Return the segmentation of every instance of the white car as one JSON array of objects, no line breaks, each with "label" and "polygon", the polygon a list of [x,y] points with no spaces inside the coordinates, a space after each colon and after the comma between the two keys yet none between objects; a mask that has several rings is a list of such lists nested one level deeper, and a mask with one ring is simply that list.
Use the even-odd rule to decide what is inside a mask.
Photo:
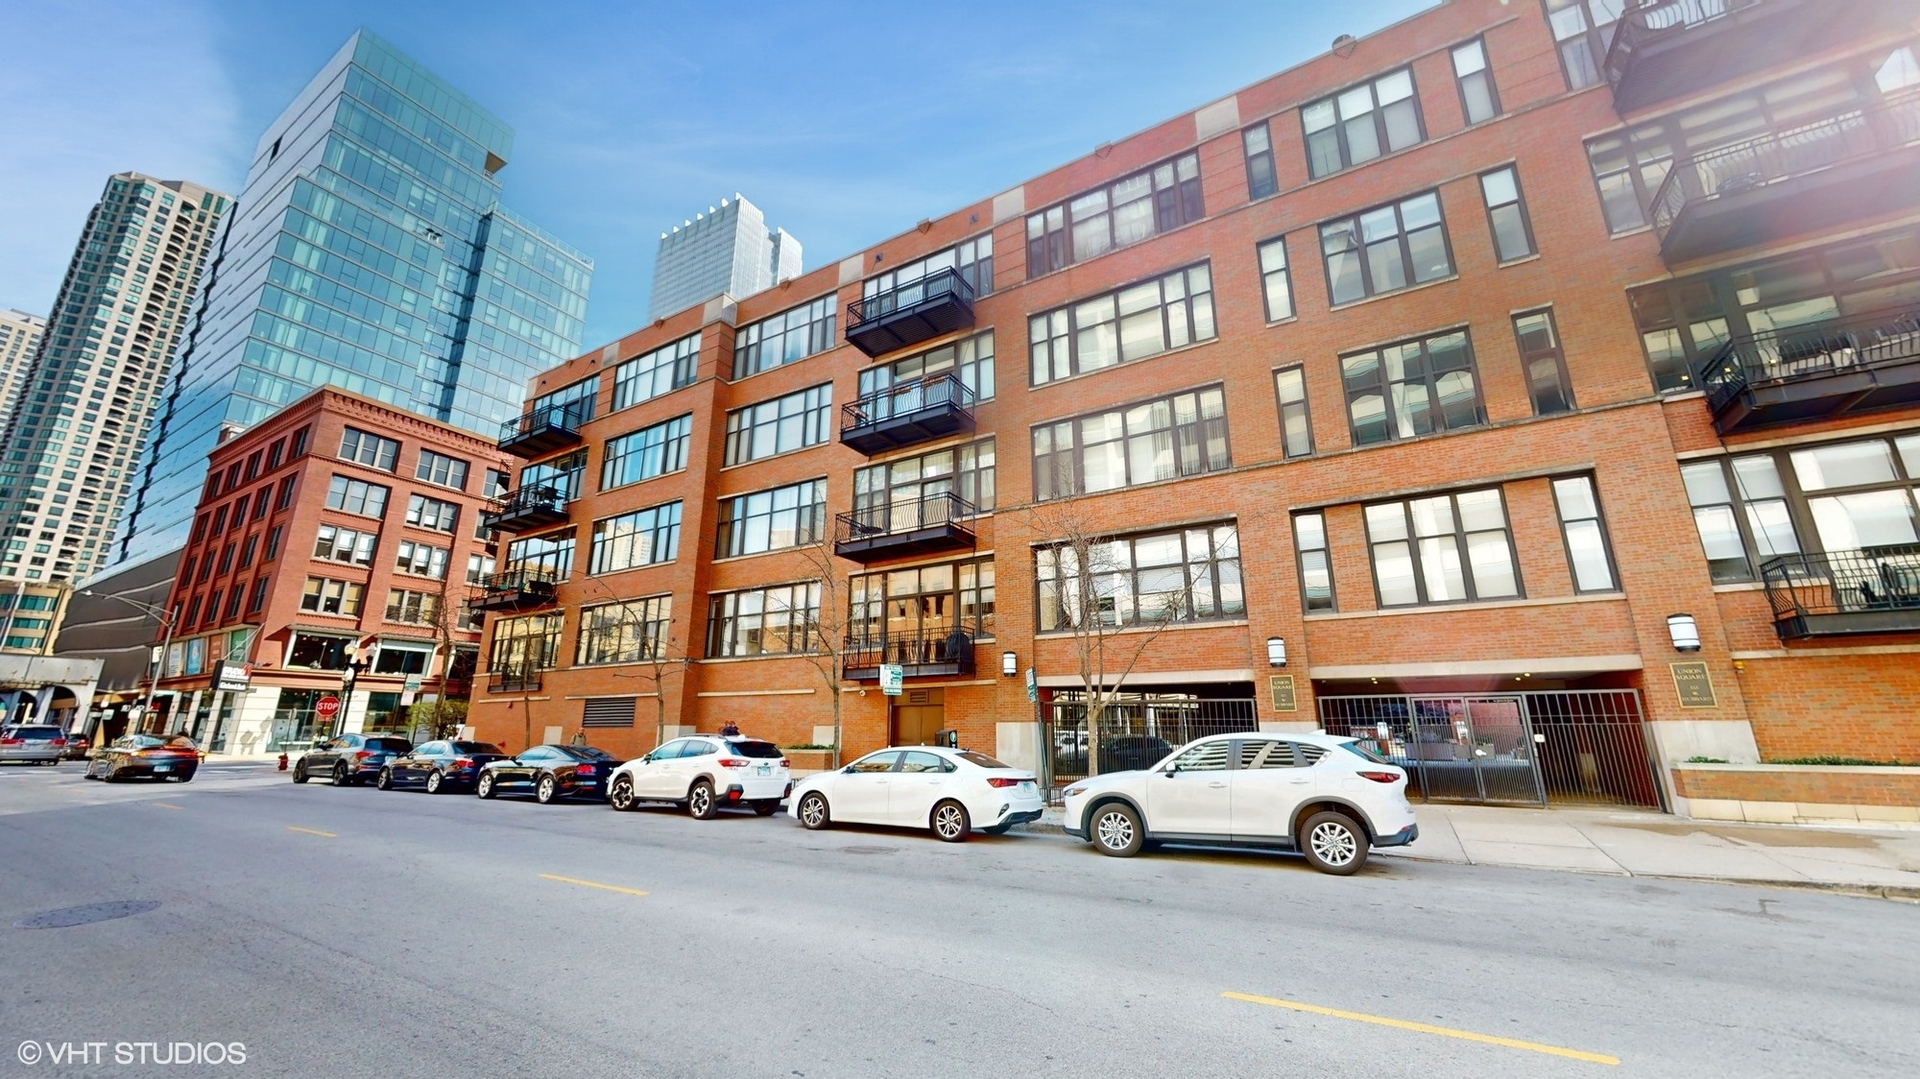
[{"label": "white car", "polygon": [[1015,824],[1039,820],[1045,804],[1035,775],[976,752],[942,747],[892,747],[871,753],[840,769],[804,778],[795,788],[788,812],[810,830],[819,830],[838,822],[929,828],[941,841],[962,842],[975,830],[998,836]]},{"label": "white car", "polygon": [[622,764],[609,776],[608,801],[614,810],[629,811],[645,801],[667,801],[684,805],[694,819],[712,819],[723,806],[748,806],[761,816],[772,815],[792,787],[789,762],[774,743],[750,737],[716,734],[687,737],[669,741],[643,757]]},{"label": "white car", "polygon": [[1303,733],[1272,734],[1247,732],[1203,737],[1173,751],[1150,769],[1108,773],[1075,782],[1064,791],[1064,830],[1108,855],[1124,857],[1164,842],[1299,850],[1316,869],[1344,876],[1360,869],[1371,847],[1401,846],[1415,841],[1419,831],[1406,794],[1406,772],[1345,738]]}]

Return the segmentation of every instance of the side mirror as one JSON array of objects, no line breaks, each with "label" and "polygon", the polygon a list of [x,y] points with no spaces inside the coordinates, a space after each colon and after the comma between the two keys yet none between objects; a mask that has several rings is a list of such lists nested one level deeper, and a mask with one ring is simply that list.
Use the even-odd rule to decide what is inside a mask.
[{"label": "side mirror", "polygon": [[855,767],[853,764],[849,764],[841,769],[842,774],[851,774],[855,772]]}]

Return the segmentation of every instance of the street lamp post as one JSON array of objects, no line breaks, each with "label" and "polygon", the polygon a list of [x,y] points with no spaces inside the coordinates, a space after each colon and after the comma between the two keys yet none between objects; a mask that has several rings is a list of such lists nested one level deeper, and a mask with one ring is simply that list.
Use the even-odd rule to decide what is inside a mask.
[{"label": "street lamp post", "polygon": [[368,661],[358,658],[359,642],[348,646],[346,653],[346,662],[342,670],[341,706],[330,726],[329,737],[336,736],[345,728],[354,684],[359,674],[368,669],[372,665]]},{"label": "street lamp post", "polygon": [[152,710],[157,683],[163,672],[175,627],[175,617],[162,607],[116,595],[88,590],[78,590],[79,595],[114,600],[138,609],[159,621],[164,628],[163,640],[159,660],[152,664],[141,712],[141,724],[145,723]]}]

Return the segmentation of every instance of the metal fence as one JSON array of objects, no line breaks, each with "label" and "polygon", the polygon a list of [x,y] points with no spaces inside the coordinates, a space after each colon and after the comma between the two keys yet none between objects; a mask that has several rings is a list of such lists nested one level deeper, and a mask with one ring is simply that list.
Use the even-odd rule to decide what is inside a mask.
[{"label": "metal fence", "polygon": [[[1255,703],[1252,699],[1217,699],[1141,697],[1109,704],[1098,728],[1092,774],[1149,767],[1173,749],[1205,735],[1258,731]],[[1089,744],[1086,702],[1064,696],[1056,699],[1044,710],[1050,781],[1057,786],[1089,775]]]}]

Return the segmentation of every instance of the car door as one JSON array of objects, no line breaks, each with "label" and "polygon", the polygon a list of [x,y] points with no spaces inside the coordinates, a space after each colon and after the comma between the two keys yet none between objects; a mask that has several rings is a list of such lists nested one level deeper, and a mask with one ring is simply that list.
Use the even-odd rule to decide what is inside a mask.
[{"label": "car door", "polygon": [[490,770],[495,776],[495,784],[518,788],[528,787],[536,782],[541,769],[550,763],[555,754],[549,746],[535,746],[512,758],[495,763]]},{"label": "car door", "polygon": [[426,776],[436,764],[437,758],[445,754],[447,742],[430,742],[419,747],[398,762],[394,772],[395,785],[418,785],[424,783]]},{"label": "car door", "polygon": [[896,769],[888,778],[889,787],[887,816],[891,823],[912,826],[928,824],[933,805],[943,796],[956,769],[950,762],[937,754],[921,751],[906,751]]},{"label": "car door", "polygon": [[666,796],[673,760],[686,748],[686,740],[680,739],[666,743],[645,756],[632,770],[635,794],[645,798],[661,798]]},{"label": "car door", "polygon": [[[666,780],[669,786],[666,796],[677,799],[686,797],[695,779],[702,773],[714,774],[721,771],[712,766],[712,759],[720,752],[717,743],[703,739],[688,739],[681,753],[672,760]],[[716,774],[715,779],[718,788],[723,794],[726,781]]]},{"label": "car door", "polygon": [[307,773],[311,775],[325,775],[333,766],[338,757],[338,748],[342,738],[329,738],[314,744],[307,754],[304,762]]},{"label": "car door", "polygon": [[1222,739],[1194,744],[1176,755],[1168,766],[1150,774],[1146,788],[1147,830],[1153,834],[1205,836],[1226,839],[1232,834],[1229,740]]},{"label": "car door", "polygon": [[902,754],[898,751],[886,750],[871,754],[856,761],[835,778],[830,803],[830,811],[835,821],[881,824],[888,823],[888,800],[895,767]]},{"label": "car door", "polygon": [[1239,766],[1230,772],[1232,836],[1235,841],[1266,842],[1291,839],[1294,812],[1315,792],[1315,777],[1309,765],[1316,758],[1302,752],[1303,748],[1288,740],[1250,738],[1235,743],[1234,758]]}]

